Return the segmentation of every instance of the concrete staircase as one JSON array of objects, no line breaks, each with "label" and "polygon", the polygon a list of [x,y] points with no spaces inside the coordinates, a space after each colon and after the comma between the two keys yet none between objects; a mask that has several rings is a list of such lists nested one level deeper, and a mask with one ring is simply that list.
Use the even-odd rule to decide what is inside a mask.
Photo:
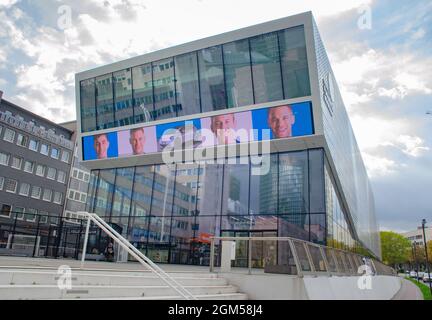
[{"label": "concrete staircase", "polygon": [[[72,269],[72,290],[60,289],[57,284],[61,275],[57,273],[57,268],[36,267],[30,268],[2,267],[0,271],[0,299],[4,300],[33,299],[127,299],[140,300],[163,299],[181,299],[181,296],[150,271],[142,270],[90,269]],[[170,271],[169,274],[200,300],[244,300],[248,298],[246,294],[238,292],[237,288],[229,284],[226,279],[220,277],[216,274],[192,271]]]}]

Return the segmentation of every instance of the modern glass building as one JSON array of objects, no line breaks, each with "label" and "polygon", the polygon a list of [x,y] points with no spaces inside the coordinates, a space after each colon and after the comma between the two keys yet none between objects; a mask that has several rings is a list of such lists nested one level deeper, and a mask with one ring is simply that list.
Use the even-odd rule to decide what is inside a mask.
[{"label": "modern glass building", "polygon": [[[366,252],[380,258],[380,246],[371,188],[349,119],[312,14],[307,12],[157,51],[76,74],[76,98],[78,122],[79,159],[91,172],[85,210],[98,214],[117,226],[126,237],[152,259],[159,262],[193,264],[208,264],[209,236],[289,236],[348,250]],[[171,149],[182,155],[182,160],[167,161],[167,154],[174,155]],[[236,263],[240,264],[244,250],[238,248]],[[265,245],[261,244],[252,250],[266,252]],[[254,259],[255,266],[262,266],[263,260]],[[245,145],[248,152],[239,153]],[[97,246],[95,238],[89,247]],[[226,156],[219,157],[223,150]]]}]

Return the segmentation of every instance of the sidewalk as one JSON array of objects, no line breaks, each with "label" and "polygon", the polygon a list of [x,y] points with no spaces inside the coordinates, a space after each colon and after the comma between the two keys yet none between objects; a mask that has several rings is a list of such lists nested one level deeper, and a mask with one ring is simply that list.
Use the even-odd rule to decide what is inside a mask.
[{"label": "sidewalk", "polygon": [[401,284],[401,288],[398,292],[393,298],[392,300],[423,300],[423,295],[421,291],[416,285],[411,282],[407,280],[402,278]]}]

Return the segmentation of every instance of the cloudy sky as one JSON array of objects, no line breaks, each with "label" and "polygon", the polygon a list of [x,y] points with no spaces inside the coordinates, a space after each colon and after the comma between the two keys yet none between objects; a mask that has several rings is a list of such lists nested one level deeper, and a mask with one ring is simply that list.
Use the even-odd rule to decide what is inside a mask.
[{"label": "cloudy sky", "polygon": [[[370,177],[375,196],[377,215],[381,229],[403,231],[415,228],[424,217],[432,224],[432,115],[426,115],[427,110],[432,112],[432,1],[366,0],[315,1],[271,0],[255,2],[240,0],[142,0],[72,0],[68,1],[42,0],[0,0],[0,86],[5,98],[54,121],[61,122],[75,119],[74,92],[74,74],[80,71],[174,45],[306,11],[312,11],[317,22],[355,131]],[[358,23],[366,9],[370,9],[371,15],[370,28],[360,28]],[[70,11],[71,21],[66,18]]]}]

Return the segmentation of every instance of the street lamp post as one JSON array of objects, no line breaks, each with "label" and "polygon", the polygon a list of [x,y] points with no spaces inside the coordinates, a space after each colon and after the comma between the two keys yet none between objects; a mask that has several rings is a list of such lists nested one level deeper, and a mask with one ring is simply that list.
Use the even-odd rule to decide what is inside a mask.
[{"label": "street lamp post", "polygon": [[413,244],[414,252],[414,260],[416,267],[416,279],[419,283],[418,275],[418,271],[419,267],[418,262],[416,255],[416,244],[417,244],[415,240],[414,240]]},{"label": "street lamp post", "polygon": [[422,222],[423,237],[425,252],[426,264],[428,276],[427,280],[428,279],[430,291],[432,294],[432,281],[430,272],[428,259],[427,244],[425,233],[425,229],[426,219],[423,219]]}]

